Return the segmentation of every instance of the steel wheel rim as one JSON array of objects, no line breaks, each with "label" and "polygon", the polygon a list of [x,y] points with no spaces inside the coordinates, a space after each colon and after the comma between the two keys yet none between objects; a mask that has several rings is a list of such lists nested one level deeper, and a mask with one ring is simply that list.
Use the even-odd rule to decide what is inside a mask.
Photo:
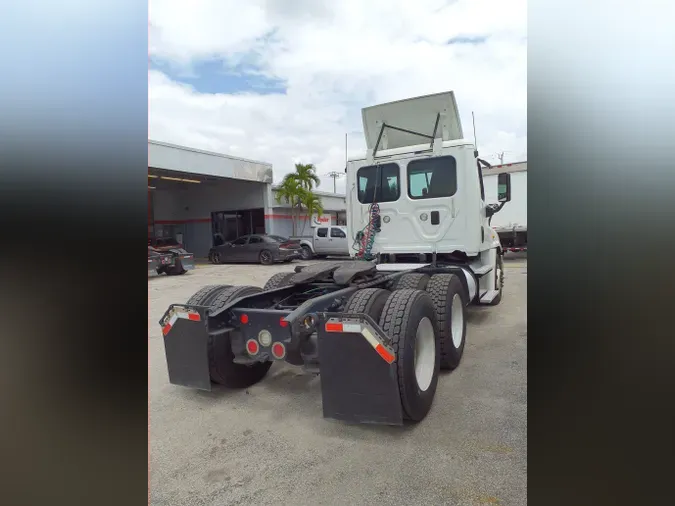
[{"label": "steel wheel rim", "polygon": [[421,391],[426,391],[431,384],[435,367],[436,355],[435,337],[432,323],[429,318],[425,317],[419,322],[417,329],[415,344],[414,363],[415,375],[418,386]]},{"label": "steel wheel rim", "polygon": [[451,309],[451,325],[450,327],[453,345],[457,349],[461,346],[464,322],[463,303],[459,294],[455,294],[453,297]]}]

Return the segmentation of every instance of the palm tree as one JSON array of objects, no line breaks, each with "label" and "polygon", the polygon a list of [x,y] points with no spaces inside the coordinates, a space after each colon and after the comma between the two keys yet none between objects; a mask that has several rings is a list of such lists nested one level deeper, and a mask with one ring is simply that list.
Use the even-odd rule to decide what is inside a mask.
[{"label": "palm tree", "polygon": [[286,175],[280,185],[277,187],[276,198],[278,202],[284,201],[291,206],[292,231],[294,236],[296,235],[296,225],[295,212],[300,202],[301,194],[303,189],[295,174],[290,173]]},{"label": "palm tree", "polygon": [[318,187],[320,184],[320,179],[316,173],[316,167],[312,164],[307,164],[297,163],[295,166],[295,173],[292,174],[300,183],[303,188],[311,191],[314,187]]},{"label": "palm tree", "polygon": [[286,175],[277,189],[277,193],[276,198],[278,202],[284,201],[291,206],[292,232],[296,237],[297,227],[297,220],[301,211],[305,208],[310,219],[313,214],[317,213],[320,217],[323,213],[320,197],[313,193],[312,189],[314,185],[318,186],[320,182],[319,178],[316,174],[316,167],[312,164],[299,164],[295,164],[296,171]]},{"label": "palm tree", "polygon": [[307,211],[310,216],[316,213],[320,216],[323,214],[323,209],[320,197],[310,191],[302,189],[300,197],[300,203]]},{"label": "palm tree", "polygon": [[[323,213],[323,209],[320,197],[315,194],[310,190],[302,188],[299,194],[299,209],[305,208],[309,220],[316,212],[320,217]],[[303,222],[303,234],[305,228],[306,222]]]}]

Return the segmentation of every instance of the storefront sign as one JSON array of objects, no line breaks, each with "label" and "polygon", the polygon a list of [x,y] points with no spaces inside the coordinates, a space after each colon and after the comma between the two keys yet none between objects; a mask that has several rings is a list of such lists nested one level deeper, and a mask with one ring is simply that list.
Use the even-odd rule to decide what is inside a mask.
[{"label": "storefront sign", "polygon": [[318,214],[314,214],[312,217],[311,224],[312,227],[323,226],[327,226],[331,224],[331,216],[327,214],[322,215],[318,217]]}]

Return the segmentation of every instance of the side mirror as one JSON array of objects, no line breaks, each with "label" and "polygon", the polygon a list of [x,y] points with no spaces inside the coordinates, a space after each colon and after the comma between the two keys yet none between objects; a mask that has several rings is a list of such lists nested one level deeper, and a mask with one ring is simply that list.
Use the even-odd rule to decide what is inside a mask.
[{"label": "side mirror", "polygon": [[498,202],[503,203],[509,202],[511,199],[511,184],[510,173],[499,173],[498,176]]}]

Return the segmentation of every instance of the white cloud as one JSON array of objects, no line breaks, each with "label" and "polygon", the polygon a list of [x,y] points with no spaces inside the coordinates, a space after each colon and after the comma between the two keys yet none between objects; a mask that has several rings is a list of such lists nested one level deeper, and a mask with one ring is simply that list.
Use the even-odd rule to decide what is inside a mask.
[{"label": "white cloud", "polygon": [[[281,80],[287,88],[286,94],[260,95],[255,93],[223,94],[199,93],[155,70],[149,76],[150,138],[272,162],[277,181],[299,161],[316,163],[320,174],[344,168],[344,133],[361,131],[360,108],[367,105],[452,89],[456,93],[466,137],[472,139],[471,112],[475,110],[481,156],[506,151],[505,162],[526,156],[526,3],[522,0],[460,0],[450,3],[434,0],[399,1],[384,0],[328,2],[297,0],[235,2],[223,0],[184,2],[153,0],[150,5],[150,56],[183,70],[203,60],[222,60],[225,66],[243,62],[254,63],[265,76]],[[447,45],[448,40],[457,37],[488,37],[484,44]],[[360,134],[349,135],[350,155],[363,148],[364,142]],[[332,189],[332,180],[324,176],[321,189]],[[344,180],[338,180],[338,188],[344,188]]]}]

